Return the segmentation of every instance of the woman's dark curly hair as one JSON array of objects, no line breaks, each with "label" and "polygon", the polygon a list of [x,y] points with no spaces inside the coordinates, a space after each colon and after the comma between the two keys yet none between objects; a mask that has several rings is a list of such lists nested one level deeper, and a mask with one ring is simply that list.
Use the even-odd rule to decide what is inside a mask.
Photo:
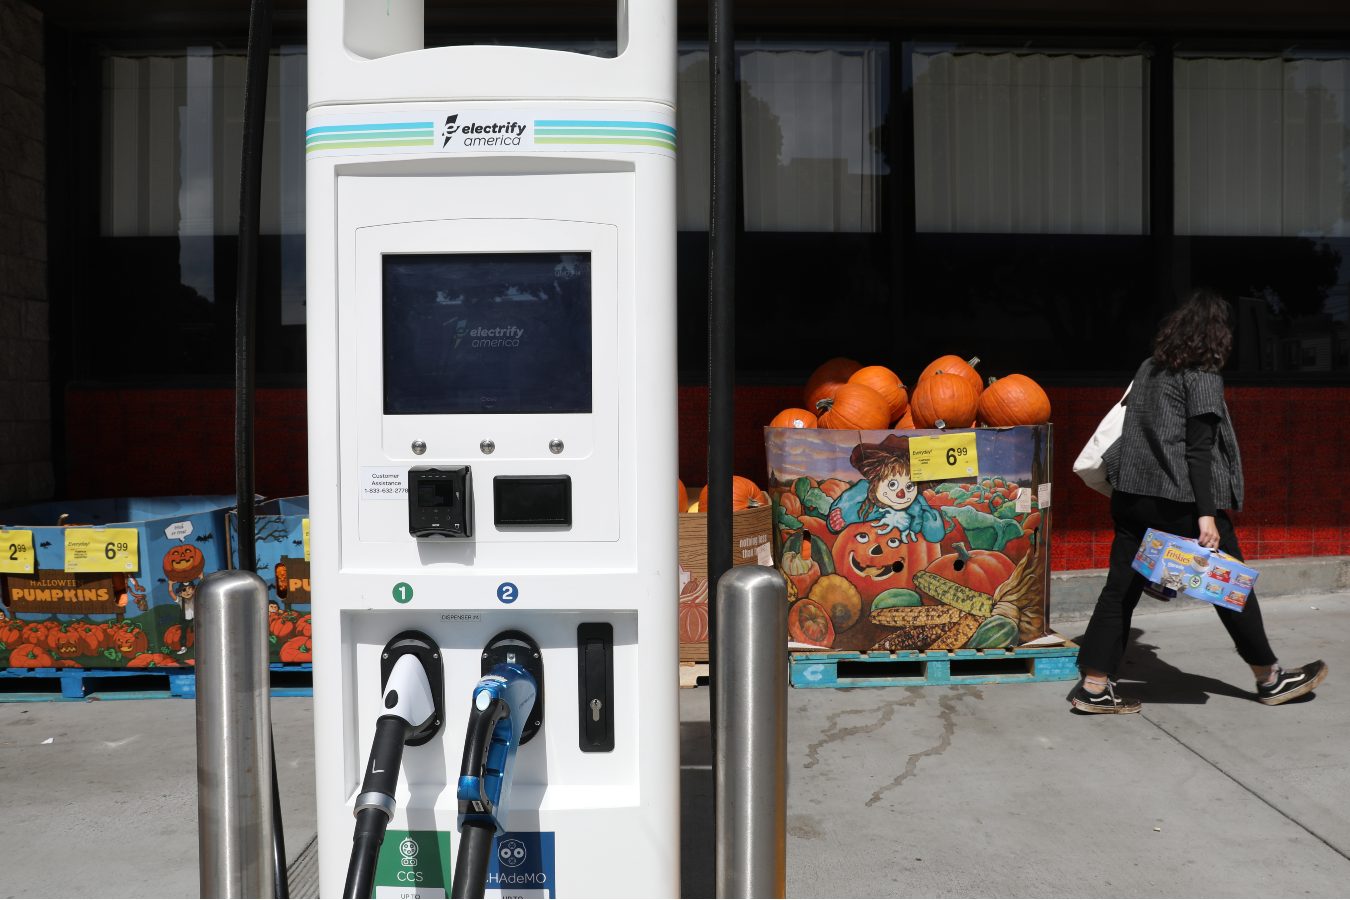
[{"label": "woman's dark curly hair", "polygon": [[1191,368],[1214,372],[1221,371],[1228,358],[1232,343],[1229,305],[1219,293],[1209,289],[1197,289],[1181,305],[1165,318],[1155,338],[1152,358],[1160,366],[1172,372]]}]

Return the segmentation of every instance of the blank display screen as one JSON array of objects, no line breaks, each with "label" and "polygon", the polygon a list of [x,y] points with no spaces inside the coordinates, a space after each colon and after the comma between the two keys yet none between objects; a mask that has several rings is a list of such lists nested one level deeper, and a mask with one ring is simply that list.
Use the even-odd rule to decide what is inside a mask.
[{"label": "blank display screen", "polygon": [[587,253],[472,253],[460,254],[383,255],[383,341],[384,411],[386,415],[495,413],[516,414],[592,412],[591,259]]},{"label": "blank display screen", "polygon": [[494,478],[494,523],[498,526],[571,525],[571,481],[569,476],[558,476],[498,476]]}]

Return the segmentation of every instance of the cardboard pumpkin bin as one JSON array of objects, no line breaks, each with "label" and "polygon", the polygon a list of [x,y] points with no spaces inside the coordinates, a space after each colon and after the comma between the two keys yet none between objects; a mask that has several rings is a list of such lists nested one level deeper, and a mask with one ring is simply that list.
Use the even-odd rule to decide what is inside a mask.
[{"label": "cardboard pumpkin bin", "polygon": [[789,582],[789,644],[797,650],[871,651],[983,649],[1015,647],[1048,634],[1051,425],[909,431],[869,431],[787,428],[765,428],[776,564]]},{"label": "cardboard pumpkin bin", "polygon": [[[307,496],[269,500],[255,506],[255,554],[258,574],[267,583],[269,606],[269,642],[271,663],[286,665],[307,665],[312,662],[309,524],[309,504]],[[237,515],[232,509],[227,516],[230,560],[238,566],[239,551]]]},{"label": "cardboard pumpkin bin", "polygon": [[194,596],[203,576],[226,566],[225,515],[233,496],[188,496],[52,502],[0,511],[0,648],[8,668],[147,668],[192,665]]},{"label": "cardboard pumpkin bin", "polygon": [[[681,662],[708,662],[709,606],[707,568],[707,515],[699,513],[680,513],[678,526],[679,546],[678,552],[680,585],[679,602],[679,624],[680,658]],[[733,512],[733,565],[773,565],[771,511],[768,505]]]}]

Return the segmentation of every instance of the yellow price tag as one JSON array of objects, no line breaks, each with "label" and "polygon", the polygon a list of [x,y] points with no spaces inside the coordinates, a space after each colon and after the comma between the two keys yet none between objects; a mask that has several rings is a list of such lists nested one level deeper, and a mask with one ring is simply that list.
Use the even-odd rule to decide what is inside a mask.
[{"label": "yellow price tag", "polygon": [[927,437],[914,437],[910,439],[910,478],[915,481],[930,481],[957,478],[978,477],[979,470],[976,435],[973,431]]},{"label": "yellow price tag", "polygon": [[12,574],[33,574],[35,570],[35,554],[33,536],[31,530],[0,530],[0,572]]},{"label": "yellow price tag", "polygon": [[138,528],[66,528],[65,533],[65,572],[133,572],[139,570]]},{"label": "yellow price tag", "polygon": [[303,542],[304,558],[306,562],[310,562],[310,519],[305,517],[302,521]]}]

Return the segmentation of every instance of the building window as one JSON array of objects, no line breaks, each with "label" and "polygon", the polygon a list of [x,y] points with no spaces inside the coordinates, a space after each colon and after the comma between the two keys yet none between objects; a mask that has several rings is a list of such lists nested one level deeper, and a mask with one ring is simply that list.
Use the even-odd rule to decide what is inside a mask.
[{"label": "building window", "polygon": [[1148,234],[1148,53],[1139,47],[1099,48],[1025,41],[1013,47],[956,42],[909,44],[912,75],[914,231],[905,262],[903,309],[898,332],[926,337],[925,357],[944,351],[982,357],[982,370],[994,375],[1025,371],[1046,375],[1133,370],[1156,321],[1151,243]]},{"label": "building window", "polygon": [[1205,284],[1219,288],[1237,303],[1234,367],[1242,372],[1328,372],[1350,368],[1350,67],[1350,53],[1306,51],[1228,53],[1183,49],[1174,59],[1175,205],[1179,284]]},{"label": "building window", "polygon": [[1147,58],[1140,53],[969,50],[919,46],[913,56],[914,151],[916,228],[923,232],[974,233],[1140,234],[1146,232]]},{"label": "building window", "polygon": [[[801,232],[876,232],[879,227],[879,182],[888,171],[879,142],[880,125],[888,110],[889,49],[887,44],[861,42],[822,44],[750,42],[738,46],[742,201],[746,231]],[[678,66],[677,124],[680,143],[679,166],[679,228],[706,232],[709,220],[710,79],[706,44],[691,42],[681,45]]]},{"label": "building window", "polygon": [[860,233],[878,231],[878,182],[886,172],[882,151],[877,145],[878,127],[888,108],[888,50],[885,44],[864,43],[812,45],[759,42],[739,50],[740,103],[744,218],[747,231]]}]

